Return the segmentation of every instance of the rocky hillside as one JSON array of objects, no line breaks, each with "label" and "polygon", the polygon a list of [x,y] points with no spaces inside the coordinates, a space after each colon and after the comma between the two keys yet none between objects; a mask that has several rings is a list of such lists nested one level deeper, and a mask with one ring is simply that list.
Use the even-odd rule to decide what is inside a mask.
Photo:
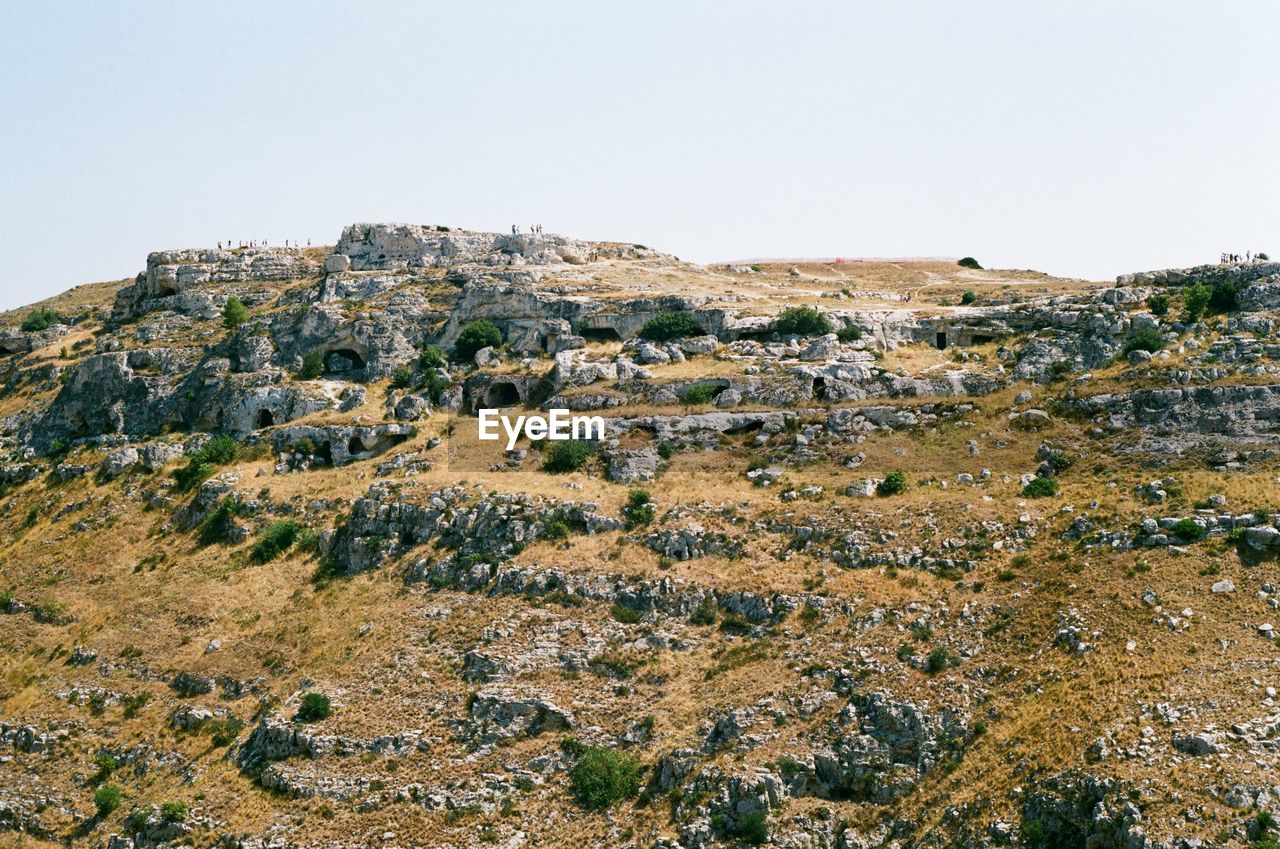
[{"label": "rocky hillside", "polygon": [[[629,847],[663,849],[764,845],[802,849],[1013,846],[1112,849],[1275,845],[1280,740],[1277,440],[1280,435],[1280,263],[1260,262],[1135,274],[1104,284],[936,261],[700,267],[638,244],[468,232],[441,226],[354,224],[328,249],[167,250],[151,254],[137,279],[83,286],[0,319],[0,844],[36,847]],[[506,444],[476,439],[480,408],[526,414],[553,408],[604,417],[604,440]]]}]

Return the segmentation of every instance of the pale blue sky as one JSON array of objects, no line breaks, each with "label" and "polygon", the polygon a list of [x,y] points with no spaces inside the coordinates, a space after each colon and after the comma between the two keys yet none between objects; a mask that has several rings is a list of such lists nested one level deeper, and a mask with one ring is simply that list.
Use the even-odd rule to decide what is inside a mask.
[{"label": "pale blue sky", "polygon": [[1095,277],[1214,259],[1221,250],[1280,250],[1279,5],[1272,0],[1111,2],[660,2],[181,3],[0,1],[0,162],[5,163],[0,218],[6,245],[0,273],[0,308],[28,302],[77,284],[139,272],[149,250],[214,244],[218,239],[306,239],[331,244],[345,223],[366,220],[436,223],[495,230],[540,222],[551,232],[640,242],[706,263],[742,257],[974,255],[986,264]]}]

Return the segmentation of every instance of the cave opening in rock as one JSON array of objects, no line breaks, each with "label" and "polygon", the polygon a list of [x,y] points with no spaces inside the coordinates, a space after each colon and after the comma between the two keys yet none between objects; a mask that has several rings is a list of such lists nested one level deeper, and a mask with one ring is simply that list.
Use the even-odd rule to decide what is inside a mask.
[{"label": "cave opening in rock", "polygon": [[588,341],[595,342],[619,342],[623,341],[617,330],[612,327],[583,327],[578,334]]},{"label": "cave opening in rock", "polygon": [[489,408],[500,408],[518,405],[522,400],[518,389],[515,384],[509,381],[495,381],[486,390],[484,397],[484,407]]},{"label": "cave opening in rock", "polygon": [[163,283],[156,286],[155,290],[154,297],[161,298],[175,296],[179,294],[179,290],[175,284]]},{"label": "cave opening in rock", "polygon": [[948,345],[948,340],[946,331],[939,331],[936,335],[936,347],[940,350],[946,349]]},{"label": "cave opening in rock", "polygon": [[365,453],[367,450],[361,438],[357,436],[352,436],[348,443],[348,453],[354,456],[360,454]]},{"label": "cave opening in rock", "polygon": [[812,388],[813,397],[818,400],[825,400],[827,387],[825,376],[814,377]]},{"label": "cave opening in rock", "polygon": [[325,366],[328,374],[341,374],[365,370],[366,362],[364,356],[356,350],[348,348],[330,350],[325,356]]},{"label": "cave opening in rock", "polygon": [[980,345],[989,343],[994,341],[994,337],[987,335],[974,335],[971,339],[971,345]]},{"label": "cave opening in rock", "polygon": [[256,428],[262,428],[269,427],[275,424],[275,420],[273,412],[268,408],[263,407],[259,410],[256,417]]}]

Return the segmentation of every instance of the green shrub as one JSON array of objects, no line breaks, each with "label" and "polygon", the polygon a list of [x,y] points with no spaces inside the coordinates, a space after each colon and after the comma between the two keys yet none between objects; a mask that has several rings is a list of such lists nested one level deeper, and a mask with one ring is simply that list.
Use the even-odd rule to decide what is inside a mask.
[{"label": "green shrub", "polygon": [[1161,333],[1155,327],[1143,327],[1131,333],[1125,343],[1123,350],[1125,354],[1138,350],[1155,353],[1163,349],[1165,345],[1165,341]]},{"label": "green shrub", "polygon": [[203,546],[229,542],[231,532],[234,526],[234,517],[239,514],[240,504],[238,499],[234,494],[224,498],[205,518],[200,524],[197,535],[198,542]]},{"label": "green shrub", "polygon": [[762,845],[769,839],[769,828],[765,812],[761,810],[755,810],[742,815],[737,820],[731,832],[732,836],[737,838],[750,845]]},{"label": "green shrub", "polygon": [[233,296],[228,298],[223,310],[223,324],[226,329],[233,330],[240,326],[248,317],[248,310],[244,303],[237,297]]},{"label": "green shrub", "polygon": [[1157,316],[1163,317],[1169,312],[1170,300],[1168,296],[1163,294],[1157,294],[1149,297],[1146,302],[1148,308],[1151,313]]},{"label": "green shrub", "polygon": [[255,562],[266,563],[274,559],[292,547],[299,539],[304,529],[300,524],[292,520],[278,520],[269,525],[251,549],[250,556]]},{"label": "green shrub", "polygon": [[63,319],[56,310],[50,309],[37,308],[28,313],[24,318],[21,325],[23,331],[29,332],[45,330],[55,325],[62,323]]},{"label": "green shrub", "polygon": [[830,319],[816,308],[804,306],[786,308],[775,321],[774,328],[778,333],[784,335],[815,336],[824,335],[832,332],[833,326]]},{"label": "green shrub", "polygon": [[655,509],[648,491],[637,488],[629,491],[627,504],[622,508],[622,514],[628,529],[633,529],[637,527],[649,524],[655,516]]},{"label": "green shrub", "polygon": [[211,720],[205,724],[205,729],[211,733],[211,745],[220,748],[228,746],[233,742],[243,729],[245,725],[243,721],[235,717],[229,717],[225,719]]},{"label": "green shrub", "polygon": [[977,298],[976,293],[972,290],[966,290],[961,297],[961,304],[966,305],[970,305],[976,302]]},{"label": "green shrub", "polygon": [[969,269],[980,270],[983,268],[974,257],[966,256],[957,261],[957,265]]},{"label": "green shrub", "polygon": [[332,711],[329,697],[321,693],[312,691],[304,694],[295,717],[299,722],[310,722],[322,720],[329,717]]},{"label": "green shrub", "polygon": [[566,473],[580,469],[592,456],[595,449],[591,443],[583,440],[570,440],[552,442],[546,453],[546,458],[543,465],[543,470],[554,473]]},{"label": "green shrub", "polygon": [[176,471],[174,475],[179,491],[186,491],[194,488],[207,479],[214,473],[216,465],[224,465],[232,462],[238,457],[240,449],[239,443],[230,435],[220,434],[210,439],[202,448],[190,455],[186,466]]},{"label": "green shrub", "polygon": [[393,388],[402,389],[409,387],[413,381],[413,371],[412,367],[406,364],[399,364],[393,371],[391,375],[390,383]]},{"label": "green shrub", "polygon": [[886,497],[898,494],[904,491],[907,486],[907,478],[905,472],[902,469],[891,471],[876,487],[876,494],[881,497]]},{"label": "green shrub", "polygon": [[447,359],[442,348],[434,344],[428,344],[421,349],[418,360],[420,367],[425,370],[434,369],[442,367],[446,364]]},{"label": "green shrub", "polygon": [[1186,317],[1189,322],[1196,322],[1202,317],[1212,296],[1212,290],[1205,284],[1196,284],[1185,289],[1183,295]]},{"label": "green shrub", "polygon": [[617,621],[624,624],[637,624],[642,621],[642,616],[641,612],[616,602],[612,607],[611,612],[612,618]]},{"label": "green shrub", "polygon": [[932,674],[936,674],[942,671],[954,663],[954,659],[945,647],[939,646],[931,650],[927,656],[925,664],[926,671]]},{"label": "green shrub", "polygon": [[640,337],[649,341],[662,342],[689,337],[705,335],[705,331],[691,314],[681,311],[672,311],[662,313],[647,321],[642,327],[639,333]]},{"label": "green shrub", "polygon": [[690,620],[691,624],[702,626],[714,625],[718,617],[718,609],[716,604],[710,596],[706,596],[690,616]]},{"label": "green shrub", "polygon": [[715,395],[716,386],[708,384],[699,384],[687,388],[681,396],[682,403],[691,406],[703,405],[711,402]]},{"label": "green shrub", "polygon": [[177,823],[185,821],[190,813],[187,804],[181,801],[168,801],[160,804],[160,813],[161,817],[165,822],[172,823]]},{"label": "green shrub", "polygon": [[1207,530],[1190,518],[1183,518],[1178,521],[1170,528],[1170,532],[1175,536],[1192,541],[1197,541],[1203,538],[1207,534]]},{"label": "green shrub", "polygon": [[471,361],[479,350],[486,347],[499,347],[502,343],[502,334],[499,328],[490,321],[482,319],[467,324],[458,335],[454,345],[455,356],[461,361]]},{"label": "green shrub", "polygon": [[122,793],[119,787],[112,785],[105,785],[98,788],[93,795],[93,803],[99,817],[106,817],[118,808],[122,799]]},{"label": "green shrub", "polygon": [[570,774],[574,794],[584,807],[594,810],[604,809],[617,802],[636,796],[640,787],[641,763],[635,756],[600,746],[586,746],[582,751]]},{"label": "green shrub", "polygon": [[118,766],[116,759],[111,755],[104,753],[100,753],[94,757],[93,763],[97,769],[97,773],[94,779],[99,782],[104,780],[114,772]]},{"label": "green shrub", "polygon": [[303,356],[301,367],[297,375],[303,379],[309,380],[317,378],[324,372],[324,362],[323,355],[317,351],[311,351]]},{"label": "green shrub", "polygon": [[1023,497],[1035,498],[1050,497],[1057,494],[1059,487],[1058,481],[1052,478],[1042,477],[1036,477],[1025,485],[1022,491]]},{"label": "green shrub", "polygon": [[842,342],[850,342],[860,340],[863,336],[863,330],[857,326],[848,326],[837,331],[837,338]]}]

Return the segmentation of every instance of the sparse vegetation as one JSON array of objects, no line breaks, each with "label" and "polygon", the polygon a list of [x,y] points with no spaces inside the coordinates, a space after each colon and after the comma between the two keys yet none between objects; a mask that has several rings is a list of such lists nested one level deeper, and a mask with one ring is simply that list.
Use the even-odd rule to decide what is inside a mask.
[{"label": "sparse vegetation", "polygon": [[24,318],[21,324],[21,329],[26,332],[32,332],[43,331],[63,322],[61,315],[54,309],[37,308],[29,312]]},{"label": "sparse vegetation", "polygon": [[301,366],[298,372],[298,376],[305,380],[317,379],[324,371],[324,362],[323,355],[317,351],[312,351],[307,353],[303,356]]},{"label": "sparse vegetation", "polygon": [[629,530],[649,524],[655,516],[655,509],[651,501],[650,493],[646,490],[637,488],[629,491],[627,504],[622,508],[622,515]]},{"label": "sparse vegetation", "polygon": [[1126,354],[1139,350],[1151,353],[1157,353],[1165,347],[1165,339],[1155,327],[1143,327],[1132,332],[1126,341],[1122,351]]},{"label": "sparse vegetation", "polygon": [[960,301],[962,305],[970,305],[976,302],[977,298],[976,293],[972,290],[967,290],[963,292]]},{"label": "sparse vegetation", "polygon": [[692,314],[682,311],[673,311],[659,314],[645,323],[639,333],[640,338],[656,342],[665,342],[678,339],[706,335],[704,331]]},{"label": "sparse vegetation", "polygon": [[689,406],[697,406],[706,404],[711,402],[715,395],[716,388],[712,385],[708,384],[697,384],[686,389],[681,396],[682,403]]},{"label": "sparse vegetation", "polygon": [[251,557],[255,562],[264,563],[271,561],[291,548],[301,537],[305,529],[298,522],[291,520],[278,520],[269,525],[252,548],[250,553]]},{"label": "sparse vegetation", "polygon": [[98,818],[103,818],[108,816],[118,808],[122,800],[122,791],[117,785],[103,785],[96,790],[93,796],[93,801]]}]

